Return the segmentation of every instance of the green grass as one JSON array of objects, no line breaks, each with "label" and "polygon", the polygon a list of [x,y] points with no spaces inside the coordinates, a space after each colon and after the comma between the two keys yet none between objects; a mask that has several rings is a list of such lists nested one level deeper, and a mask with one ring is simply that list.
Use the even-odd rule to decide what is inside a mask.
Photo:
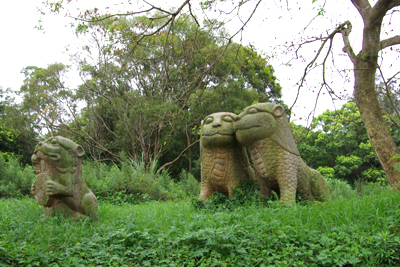
[{"label": "green grass", "polygon": [[354,195],[350,197],[341,197],[324,204],[298,204],[292,207],[283,207],[271,201],[266,205],[247,205],[229,209],[224,208],[204,209],[196,209],[189,200],[177,202],[149,202],[136,205],[123,203],[118,205],[99,201],[99,222],[84,221],[76,222],[60,217],[44,218],[42,209],[32,198],[14,199],[0,199],[0,266],[399,266],[400,258],[400,194],[386,190],[381,191],[376,194]]}]

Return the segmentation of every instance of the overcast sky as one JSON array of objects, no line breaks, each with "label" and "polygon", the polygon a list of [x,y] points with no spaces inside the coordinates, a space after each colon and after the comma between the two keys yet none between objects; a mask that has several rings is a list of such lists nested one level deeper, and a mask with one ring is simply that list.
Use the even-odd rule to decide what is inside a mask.
[{"label": "overcast sky", "polygon": [[[2,37],[0,43],[0,87],[18,90],[23,82],[24,76],[21,72],[22,68],[29,66],[47,67],[51,63],[59,62],[71,65],[66,47],[70,44],[70,49],[76,46],[77,41],[71,27],[67,24],[72,21],[62,16],[53,16],[47,15],[42,18],[45,31],[38,31],[35,27],[41,17],[37,10],[42,4],[43,0],[16,0],[12,1],[3,1],[0,11],[0,22],[2,26]],[[324,2],[320,0],[314,4],[308,3],[297,5],[292,0],[289,11],[286,6],[280,7],[272,1],[264,1],[252,19],[242,37],[238,36],[234,41],[241,42],[245,45],[252,44],[261,52],[265,52],[267,56],[271,56],[273,49],[277,50],[277,45],[299,38],[298,34],[318,12],[318,9]],[[344,1],[328,1],[325,16],[316,19],[308,31],[314,31],[316,35],[332,30],[335,24],[341,23],[348,19],[352,21],[354,28],[350,37],[356,51],[360,49],[362,32],[361,21],[349,0]],[[283,55],[279,55],[269,59],[276,71],[275,74],[278,78],[283,88],[283,99],[288,106],[292,105],[297,93],[296,83],[300,78],[308,62],[294,61],[290,67],[284,64],[290,59]],[[316,73],[308,79],[306,87],[302,88],[302,92],[294,110],[296,122],[302,123],[314,106],[316,93],[311,92],[315,89],[310,85],[318,86],[320,74]],[[352,80],[347,81],[337,73],[333,73],[334,90],[345,89],[351,96],[353,84]],[[344,101],[337,101],[334,106],[329,96],[321,94],[320,102],[317,107],[317,115],[327,109],[339,108]],[[338,45],[335,51],[338,55],[335,60],[339,68],[351,68],[350,62],[341,50],[341,39],[337,38]],[[97,7],[110,4],[113,0],[103,1],[80,0],[76,2],[83,8],[90,8],[95,3]],[[228,30],[232,33],[237,31],[239,24],[233,22],[228,25]],[[176,6],[183,1],[174,0],[170,4]],[[390,66],[388,59],[385,64]],[[241,14],[246,15],[245,9]],[[124,8],[120,4],[117,8]],[[164,4],[166,1],[157,1]]]},{"label": "overcast sky", "polygon": [[69,56],[63,53],[65,47],[74,37],[72,31],[64,27],[65,23],[61,17],[48,18],[48,27],[45,33],[39,31],[34,28],[40,18],[39,14],[36,13],[36,6],[40,5],[43,0],[15,0],[13,1],[3,1],[1,5],[0,14],[1,35],[0,48],[0,84],[4,89],[9,87],[14,90],[18,90],[23,83],[24,75],[20,73],[22,68],[30,65],[44,67],[51,63],[58,61],[68,63]]}]

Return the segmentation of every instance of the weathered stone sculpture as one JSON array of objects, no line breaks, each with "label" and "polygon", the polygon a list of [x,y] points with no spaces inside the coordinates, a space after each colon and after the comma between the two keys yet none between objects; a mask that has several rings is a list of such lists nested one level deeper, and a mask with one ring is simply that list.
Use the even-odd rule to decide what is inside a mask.
[{"label": "weathered stone sculpture", "polygon": [[245,148],[237,142],[233,126],[236,114],[227,112],[221,112],[209,115],[203,121],[201,131],[200,143],[201,165],[201,185],[200,200],[204,200],[210,197],[216,191],[231,197],[233,193],[232,189],[236,187],[242,180],[254,178],[254,171],[251,169]]},{"label": "weathered stone sculpture", "polygon": [[32,161],[34,168],[34,173],[38,175],[32,186],[32,191],[38,204],[44,205],[44,215],[49,216],[58,213],[68,217],[73,217],[77,219],[83,219],[89,216],[95,220],[97,216],[96,210],[98,206],[96,197],[87,186],[82,176],[82,157],[85,152],[81,146],[64,137],[57,136],[48,138],[44,141],[38,143],[32,156]]},{"label": "weathered stone sculpture", "polygon": [[298,151],[283,107],[272,103],[258,103],[250,106],[244,109],[238,116],[234,126],[237,140],[248,149],[253,162],[257,178],[260,184],[261,192],[264,195],[270,195],[272,190],[280,193],[280,204],[295,204],[296,194],[299,194],[302,198],[312,200],[326,200],[328,196],[327,186],[325,180],[319,172],[308,167],[302,160]]}]

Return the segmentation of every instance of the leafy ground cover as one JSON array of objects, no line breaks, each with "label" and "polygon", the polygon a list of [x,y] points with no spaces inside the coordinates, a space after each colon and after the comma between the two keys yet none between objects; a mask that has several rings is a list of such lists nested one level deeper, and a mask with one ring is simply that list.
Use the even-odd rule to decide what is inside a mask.
[{"label": "leafy ground cover", "polygon": [[114,204],[106,201],[100,201],[99,206],[100,221],[96,222],[86,221],[74,222],[62,217],[44,218],[42,209],[32,198],[14,199],[0,199],[0,266],[400,266],[400,208],[400,194],[385,190],[376,193],[337,198],[327,203],[317,204],[301,202],[292,207],[283,207],[270,200],[263,203],[255,201],[247,201],[238,205],[226,205],[229,201],[217,196],[210,201],[220,201],[219,205],[207,205],[202,207],[194,200],[187,200],[176,202],[153,201],[135,205],[127,203]]}]

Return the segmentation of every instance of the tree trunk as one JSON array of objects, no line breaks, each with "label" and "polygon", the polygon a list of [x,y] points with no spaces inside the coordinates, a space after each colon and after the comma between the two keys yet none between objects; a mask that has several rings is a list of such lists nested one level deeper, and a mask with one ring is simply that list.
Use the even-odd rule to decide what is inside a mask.
[{"label": "tree trunk", "polygon": [[394,171],[394,166],[399,160],[389,160],[394,156],[400,153],[397,147],[386,123],[383,117],[382,112],[377,99],[375,87],[375,76],[378,64],[378,54],[380,50],[380,37],[381,21],[370,22],[368,19],[364,18],[364,24],[363,47],[360,53],[353,59],[355,80],[354,97],[367,131],[369,139],[386,174],[388,181],[392,188],[400,189],[400,172]]}]

